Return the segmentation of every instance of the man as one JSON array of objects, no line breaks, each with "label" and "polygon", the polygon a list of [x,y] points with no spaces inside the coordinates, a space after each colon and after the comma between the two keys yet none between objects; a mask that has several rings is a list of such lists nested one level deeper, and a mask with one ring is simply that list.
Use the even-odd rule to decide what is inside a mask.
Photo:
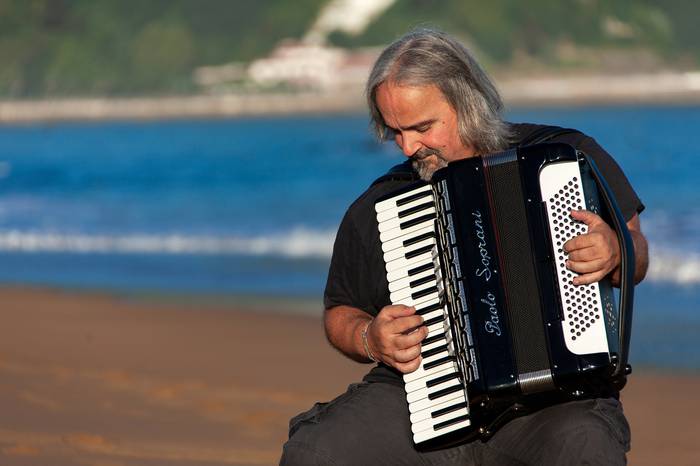
[{"label": "man", "polygon": [[[351,385],[347,392],[329,403],[318,404],[290,421],[290,440],[285,444],[281,463],[305,465],[449,464],[472,465],[624,464],[629,445],[629,428],[616,396],[555,404],[509,422],[485,442],[479,440],[432,452],[420,452],[413,446],[401,373],[410,373],[419,366],[421,343],[427,332],[421,316],[411,307],[390,304],[373,206],[378,198],[404,185],[407,181],[390,177],[371,186],[348,210],[338,231],[324,299],[326,336],[332,345],[345,355],[359,362],[379,361],[360,384]],[[451,161],[506,149],[522,142],[540,126],[508,124],[501,119],[502,102],[490,80],[462,45],[443,33],[420,29],[397,40],[382,53],[371,72],[366,91],[373,122],[380,138],[393,138],[421,179],[429,180],[433,173]],[[566,243],[567,267],[580,274],[574,284],[588,284],[610,275],[615,283],[619,281],[620,252],[614,232],[601,218],[589,211],[573,212],[572,217],[589,225],[589,232]],[[642,236],[638,215],[644,208],[617,165],[592,139],[578,132],[561,135],[552,140],[571,144],[592,156],[612,186],[634,239],[637,282],[643,278],[647,264],[646,239]]]}]

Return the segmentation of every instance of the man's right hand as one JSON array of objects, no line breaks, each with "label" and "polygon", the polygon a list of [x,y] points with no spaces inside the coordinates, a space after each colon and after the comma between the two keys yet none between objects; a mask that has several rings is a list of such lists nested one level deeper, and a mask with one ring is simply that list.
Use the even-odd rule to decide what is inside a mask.
[{"label": "man's right hand", "polygon": [[367,330],[368,344],[373,355],[382,362],[395,368],[403,373],[409,373],[414,371],[418,368],[421,361],[421,342],[428,335],[427,327],[423,326],[423,317],[416,314],[415,308],[403,305],[388,305],[383,308],[370,324]]}]

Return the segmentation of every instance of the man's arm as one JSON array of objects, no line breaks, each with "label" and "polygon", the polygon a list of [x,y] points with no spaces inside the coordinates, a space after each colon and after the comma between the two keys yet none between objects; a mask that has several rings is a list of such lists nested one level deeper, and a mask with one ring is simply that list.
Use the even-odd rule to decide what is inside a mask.
[{"label": "man's arm", "polygon": [[[621,258],[620,249],[615,232],[597,215],[589,211],[573,211],[571,215],[575,219],[587,224],[589,228],[588,233],[572,239],[564,245],[564,249],[568,254],[567,267],[572,270],[581,274],[572,281],[576,285],[582,285],[596,282],[611,273],[612,284],[618,287],[620,283],[620,262]],[[638,213],[634,215],[627,223],[634,245],[635,267],[634,279],[637,284],[645,277],[648,266],[648,246],[647,241],[642,232]]]},{"label": "man's arm", "polygon": [[342,305],[327,309],[324,314],[324,323],[327,337],[331,345],[350,358],[359,362],[371,362],[362,340],[362,332],[366,327],[368,349],[374,357],[404,373],[408,373],[417,369],[420,363],[420,342],[427,336],[427,328],[423,324],[423,317],[415,314],[415,308],[401,305],[386,305],[375,318],[360,309],[349,306]]}]

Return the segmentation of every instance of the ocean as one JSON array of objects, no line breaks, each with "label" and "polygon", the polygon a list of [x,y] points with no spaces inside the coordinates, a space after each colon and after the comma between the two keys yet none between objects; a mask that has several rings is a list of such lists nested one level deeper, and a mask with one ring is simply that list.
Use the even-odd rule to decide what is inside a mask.
[{"label": "ocean", "polygon": [[[378,144],[371,133],[366,115],[325,115],[178,121],[73,123],[0,126],[0,284],[46,286],[70,289],[176,296],[259,296],[319,303],[299,312],[318,313],[335,232],[347,206],[377,177],[403,158],[392,143]],[[700,107],[686,106],[619,107],[518,109],[507,113],[508,120],[548,123],[577,128],[595,137],[617,159],[647,208],[641,215],[642,227],[650,242],[651,266],[647,279],[637,287],[632,362],[640,366],[700,371],[700,313],[695,312],[700,299],[700,154],[688,136],[700,125]]]}]

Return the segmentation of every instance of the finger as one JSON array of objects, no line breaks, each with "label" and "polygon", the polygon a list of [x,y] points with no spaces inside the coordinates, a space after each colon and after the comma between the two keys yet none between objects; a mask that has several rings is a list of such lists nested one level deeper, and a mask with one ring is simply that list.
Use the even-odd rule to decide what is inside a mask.
[{"label": "finger", "polygon": [[427,327],[421,326],[414,331],[407,334],[400,335],[395,338],[395,345],[400,349],[404,349],[418,344],[424,340],[428,332]]},{"label": "finger", "polygon": [[394,351],[393,358],[396,361],[402,363],[406,363],[411,361],[419,357],[421,353],[421,346],[422,345],[418,344],[405,349],[399,349]]},{"label": "finger", "polygon": [[587,248],[573,250],[572,252],[568,253],[568,261],[577,262],[584,262],[596,260],[602,258],[598,251],[595,247],[585,247]]},{"label": "finger", "polygon": [[606,261],[602,259],[594,259],[596,260],[584,261],[576,261],[568,260],[566,263],[566,267],[570,270],[579,274],[592,273],[597,271],[601,271],[606,273]]},{"label": "finger", "polygon": [[377,318],[382,318],[387,320],[391,320],[406,316],[409,316],[415,314],[415,307],[411,306],[399,305],[388,305],[383,308],[378,315]]},{"label": "finger", "polygon": [[564,252],[569,253],[580,249],[584,249],[593,246],[594,239],[591,235],[587,234],[583,234],[574,237],[567,241],[563,246]]},{"label": "finger", "polygon": [[387,324],[387,329],[393,334],[405,334],[410,333],[410,331],[422,325],[425,319],[420,315],[411,315],[406,317],[397,318]]},{"label": "finger", "polygon": [[396,369],[405,374],[413,372],[419,367],[422,360],[421,356],[409,362],[403,363],[395,362],[393,365]]},{"label": "finger", "polygon": [[582,274],[573,278],[572,283],[577,286],[583,285],[587,285],[589,284],[598,282],[604,278],[606,274],[600,271],[592,273]]},{"label": "finger", "polygon": [[601,217],[594,213],[590,211],[586,210],[573,210],[569,213],[573,219],[584,223],[590,227],[602,221]]}]

